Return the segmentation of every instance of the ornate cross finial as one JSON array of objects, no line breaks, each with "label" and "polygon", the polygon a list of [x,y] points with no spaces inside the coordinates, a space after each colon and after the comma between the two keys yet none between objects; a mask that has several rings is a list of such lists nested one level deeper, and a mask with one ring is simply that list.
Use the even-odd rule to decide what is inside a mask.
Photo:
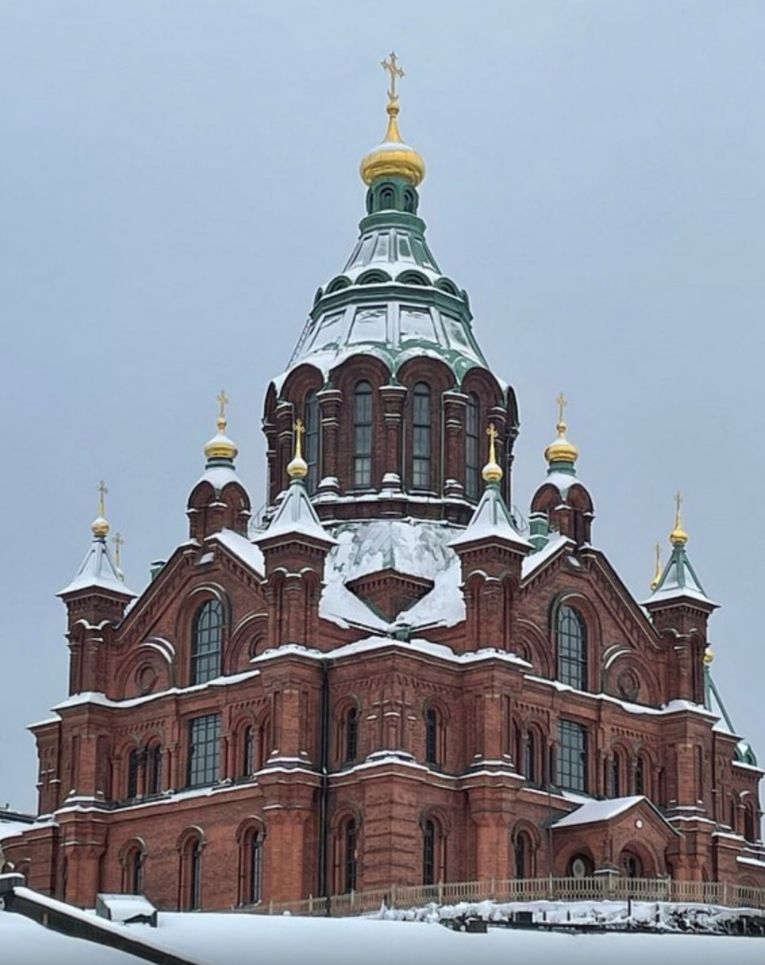
[{"label": "ornate cross finial", "polygon": [[397,78],[403,78],[405,74],[404,70],[397,65],[397,60],[395,52],[391,52],[388,59],[382,61],[381,66],[390,74],[390,85],[388,91],[389,102],[394,103],[398,98],[396,84]]},{"label": "ornate cross finial", "polygon": [[681,492],[677,491],[675,495],[676,512],[675,513],[675,529],[681,528],[682,519],[681,518],[683,498]]},{"label": "ornate cross finial", "polygon": [[101,480],[98,485],[97,490],[99,494],[99,516],[104,517],[106,516],[105,503],[105,498],[109,491],[108,488],[103,480]]},{"label": "ornate cross finial", "polygon": [[303,479],[308,473],[308,466],[303,457],[302,452],[302,441],[305,431],[305,427],[303,421],[299,418],[293,423],[294,443],[294,455],[287,467],[287,472],[291,479]]},{"label": "ornate cross finial", "polygon": [[120,533],[115,533],[112,539],[115,551],[115,561],[117,569],[121,570],[121,549],[125,542],[124,539]]},{"label": "ornate cross finial", "polygon": [[560,437],[564,436],[566,431],[565,414],[565,410],[568,404],[568,403],[563,393],[561,392],[556,400],[558,407],[558,420],[556,428]]},{"label": "ornate cross finial", "polygon": [[216,398],[219,404],[219,413],[217,421],[218,428],[221,432],[225,429],[227,424],[226,413],[226,407],[230,401],[224,389],[221,391]]},{"label": "ornate cross finial", "polygon": [[497,427],[491,422],[486,429],[486,433],[489,438],[489,452],[487,464],[483,467],[482,474],[484,480],[488,483],[497,483],[502,479],[503,473],[501,468],[497,462],[496,453],[496,441],[499,435]]}]

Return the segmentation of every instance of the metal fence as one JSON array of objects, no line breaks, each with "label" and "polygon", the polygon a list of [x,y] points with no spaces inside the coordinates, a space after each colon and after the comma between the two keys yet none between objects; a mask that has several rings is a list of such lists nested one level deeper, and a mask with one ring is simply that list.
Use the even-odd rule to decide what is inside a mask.
[{"label": "metal fence", "polygon": [[413,908],[431,903],[444,904],[490,900],[497,902],[521,902],[554,900],[585,901],[629,900],[655,902],[697,903],[765,910],[765,889],[718,882],[683,881],[666,878],[630,878],[605,875],[588,877],[550,877],[527,879],[490,879],[466,882],[441,882],[431,885],[408,886],[392,885],[388,888],[333,895],[327,898],[313,897],[293,902],[262,902],[239,910],[259,914],[280,914],[349,916],[375,911],[384,905],[390,908]]}]

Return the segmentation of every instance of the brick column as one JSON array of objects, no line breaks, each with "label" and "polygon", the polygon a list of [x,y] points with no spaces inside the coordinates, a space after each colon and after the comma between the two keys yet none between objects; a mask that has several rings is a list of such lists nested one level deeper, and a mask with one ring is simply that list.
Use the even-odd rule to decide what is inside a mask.
[{"label": "brick column", "polygon": [[383,417],[385,428],[385,445],[386,461],[383,468],[383,488],[396,492],[402,490],[403,476],[402,456],[403,448],[403,412],[407,391],[405,387],[396,385],[383,385],[379,390],[383,408]]},{"label": "brick column", "polygon": [[320,490],[322,494],[330,495],[339,495],[341,490],[339,475],[339,440],[340,410],[343,397],[341,391],[335,388],[325,388],[317,393],[321,416],[321,469]]}]

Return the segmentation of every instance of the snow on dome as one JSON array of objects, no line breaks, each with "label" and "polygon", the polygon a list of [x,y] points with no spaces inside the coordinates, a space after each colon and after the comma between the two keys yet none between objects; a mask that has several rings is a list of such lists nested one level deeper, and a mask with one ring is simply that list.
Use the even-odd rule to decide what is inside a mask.
[{"label": "snow on dome", "polygon": [[525,550],[531,549],[531,545],[518,531],[509,511],[502,498],[499,488],[492,483],[485,488],[482,496],[466,529],[450,543],[451,547],[460,547],[479,540],[501,539],[506,542],[510,542]]},{"label": "snow on dome", "polygon": [[310,537],[327,545],[334,545],[335,540],[323,527],[308,496],[302,479],[298,478],[292,480],[267,529],[254,539],[253,543],[261,543],[276,537],[297,534]]}]

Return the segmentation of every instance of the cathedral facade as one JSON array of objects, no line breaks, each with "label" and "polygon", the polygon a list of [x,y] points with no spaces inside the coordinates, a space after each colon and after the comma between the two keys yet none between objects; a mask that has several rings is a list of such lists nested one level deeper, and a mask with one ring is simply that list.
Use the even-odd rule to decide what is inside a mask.
[{"label": "cathedral facade", "polygon": [[387,134],[360,166],[368,192],[358,240],[343,270],[319,289],[289,365],[267,388],[263,419],[268,461],[268,510],[255,524],[247,490],[237,474],[222,394],[218,430],[205,447],[206,468],[188,497],[189,538],[152,569],[151,583],[138,595],[128,589],[110,544],[104,508],[92,525],[93,541],[77,576],[59,594],[68,612],[69,693],[49,719],[32,726],[39,754],[39,816],[33,824],[3,842],[4,859],[26,875],[31,886],[86,907],[98,892],[144,892],[159,908],[212,909],[417,884],[555,876],[615,875],[765,885],[757,760],[715,700],[707,624],[716,607],[692,567],[678,505],[669,561],[657,573],[649,598],[636,602],[592,538],[593,497],[577,475],[578,452],[568,438],[562,397],[556,437],[545,452],[547,465],[524,522],[512,503],[513,448],[520,424],[514,391],[491,370],[476,340],[468,295],[435,261],[418,210],[424,162],[398,133],[397,66],[392,58]]}]

